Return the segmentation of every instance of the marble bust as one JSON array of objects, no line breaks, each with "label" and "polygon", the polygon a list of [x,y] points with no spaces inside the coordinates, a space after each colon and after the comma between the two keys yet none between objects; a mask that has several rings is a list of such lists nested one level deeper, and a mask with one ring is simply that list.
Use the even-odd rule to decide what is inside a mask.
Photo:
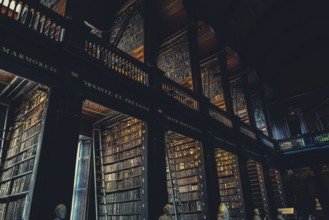
[{"label": "marble bust", "polygon": [[168,204],[166,204],[163,208],[163,216],[162,214],[159,218],[159,220],[172,220],[171,216],[170,215],[170,210],[172,209],[172,205]]},{"label": "marble bust", "polygon": [[57,205],[55,209],[55,213],[56,217],[55,216],[54,220],[61,220],[65,219],[66,213],[66,206],[64,204],[61,204]]}]

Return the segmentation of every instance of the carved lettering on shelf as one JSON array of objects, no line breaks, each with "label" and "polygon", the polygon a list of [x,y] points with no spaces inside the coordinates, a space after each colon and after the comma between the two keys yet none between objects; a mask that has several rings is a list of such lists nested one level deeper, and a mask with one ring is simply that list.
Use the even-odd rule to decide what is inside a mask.
[{"label": "carved lettering on shelf", "polygon": [[192,130],[199,133],[202,133],[202,130],[191,125],[185,122],[179,120],[170,116],[165,114],[166,115],[164,115],[167,120],[172,122],[173,123],[177,124]]},{"label": "carved lettering on shelf", "polygon": [[69,75],[74,79],[80,83],[82,83],[83,86],[98,92],[102,94],[110,97],[123,102],[130,105],[146,111],[149,111],[149,108],[146,106],[136,101],[124,96],[123,95],[112,91],[102,86],[96,84],[96,83],[83,79],[79,73],[75,71],[71,71]]},{"label": "carved lettering on shelf", "polygon": [[25,54],[12,49],[5,46],[2,46],[1,49],[1,53],[13,58],[17,59],[19,60],[30,64],[41,69],[46,70],[51,72],[56,73],[58,72],[57,68],[56,68],[51,65],[32,57]]}]

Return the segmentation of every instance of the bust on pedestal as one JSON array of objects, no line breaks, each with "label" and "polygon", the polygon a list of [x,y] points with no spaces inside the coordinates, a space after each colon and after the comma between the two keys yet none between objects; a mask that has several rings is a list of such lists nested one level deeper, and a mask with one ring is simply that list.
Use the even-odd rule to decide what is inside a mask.
[{"label": "bust on pedestal", "polygon": [[163,216],[162,214],[159,218],[159,220],[172,220],[171,216],[170,215],[170,210],[172,209],[172,205],[168,204],[166,204],[163,208]]},{"label": "bust on pedestal", "polygon": [[252,220],[261,220],[260,214],[258,209],[256,208],[252,211],[254,212],[254,216],[253,216]]},{"label": "bust on pedestal", "polygon": [[56,217],[55,216],[54,220],[64,220],[66,215],[66,206],[64,204],[60,204],[58,205],[57,205],[55,209],[55,213]]},{"label": "bust on pedestal", "polygon": [[225,204],[224,203],[220,203],[220,204],[218,208],[217,220],[229,220],[230,218],[229,216],[229,212]]}]

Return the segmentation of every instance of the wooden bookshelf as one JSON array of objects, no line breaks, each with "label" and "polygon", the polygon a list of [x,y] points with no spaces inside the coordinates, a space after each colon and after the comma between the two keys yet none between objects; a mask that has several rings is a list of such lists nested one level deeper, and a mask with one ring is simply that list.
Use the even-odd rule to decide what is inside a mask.
[{"label": "wooden bookshelf", "polygon": [[221,202],[225,204],[229,211],[230,215],[230,220],[246,220],[245,214],[245,210],[244,206],[242,189],[239,169],[239,165],[237,156],[231,153],[218,148],[215,151],[215,155],[217,166],[217,173],[218,177],[219,187]]},{"label": "wooden bookshelf", "polygon": [[190,62],[188,42],[187,38],[186,33],[164,43],[160,48],[158,55],[157,64],[159,68],[165,72],[167,77],[188,88],[192,89],[191,67]]},{"label": "wooden bookshelf", "polygon": [[100,130],[95,130],[95,138],[100,140],[100,144],[96,145],[95,156],[97,195],[98,219],[110,219],[119,220],[124,219],[139,220],[143,219],[142,206],[142,198],[144,194],[144,190],[142,190],[145,169],[142,164],[143,156],[145,148],[144,141],[144,123],[135,118],[128,117],[124,117],[118,120],[109,120],[106,126],[101,126]]},{"label": "wooden bookshelf", "polygon": [[244,123],[249,124],[249,120],[248,111],[245,98],[243,88],[242,81],[240,78],[230,82],[231,89],[231,93],[233,104],[234,112]]},{"label": "wooden bookshelf", "polygon": [[270,169],[269,172],[271,183],[272,189],[274,194],[276,205],[276,207],[280,208],[284,208],[287,207],[287,206],[285,198],[284,190],[280,173],[278,170],[274,169]]},{"label": "wooden bookshelf", "polygon": [[265,134],[268,135],[268,133],[267,129],[265,116],[262,104],[261,99],[259,95],[254,95],[252,98],[252,103],[254,111],[254,115],[256,126],[259,129]]},{"label": "wooden bookshelf", "polygon": [[262,165],[260,163],[253,160],[248,160],[247,163],[247,170],[249,178],[251,195],[252,195],[252,203],[253,209],[257,208],[258,209],[260,213],[262,218],[265,218],[270,219],[270,210],[269,206],[268,201],[264,178]]},{"label": "wooden bookshelf", "polygon": [[205,215],[205,203],[204,199],[205,191],[202,177],[204,176],[202,167],[203,165],[201,158],[201,153],[202,147],[200,142],[173,132],[166,132],[165,140],[167,152],[167,188],[169,196],[169,202],[173,204],[174,208],[174,216],[177,216],[177,219],[203,219]]},{"label": "wooden bookshelf", "polygon": [[215,58],[203,64],[201,64],[201,75],[203,91],[203,94],[210,99],[211,103],[224,110],[226,110],[224,96],[223,89],[221,81],[220,73],[220,69],[219,62],[217,58]]},{"label": "wooden bookshelf", "polygon": [[110,43],[113,44],[123,51],[131,55],[135,58],[144,63],[144,21],[142,16],[143,12],[142,1],[134,1],[121,12],[115,19],[114,24],[111,30]]},{"label": "wooden bookshelf", "polygon": [[35,89],[22,98],[19,102],[15,111],[14,118],[15,116],[9,135],[9,145],[4,147],[4,162],[1,168],[0,179],[0,219],[28,219],[28,214],[30,207],[30,201],[33,193],[34,183],[34,178],[36,170],[36,165],[38,161],[40,148],[41,148],[42,132],[48,100],[48,93],[37,89]]}]

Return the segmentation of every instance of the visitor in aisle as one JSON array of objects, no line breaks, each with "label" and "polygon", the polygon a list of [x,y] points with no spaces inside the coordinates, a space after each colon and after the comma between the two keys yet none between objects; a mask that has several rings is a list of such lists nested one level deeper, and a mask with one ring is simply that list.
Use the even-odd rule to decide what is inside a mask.
[{"label": "visitor in aisle", "polygon": [[162,214],[159,218],[159,220],[173,220],[170,215],[170,210],[172,209],[172,205],[168,204],[166,204],[163,208],[163,216]]},{"label": "visitor in aisle", "polygon": [[229,220],[229,212],[225,204],[224,203],[220,203],[219,207],[218,208],[217,220]]}]

